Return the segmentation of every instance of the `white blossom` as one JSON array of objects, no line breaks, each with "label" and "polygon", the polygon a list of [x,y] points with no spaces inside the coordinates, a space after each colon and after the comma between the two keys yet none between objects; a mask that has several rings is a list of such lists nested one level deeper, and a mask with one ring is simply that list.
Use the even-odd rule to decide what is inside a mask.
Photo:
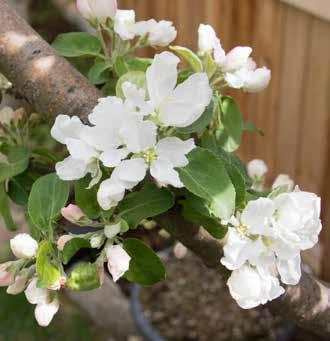
[{"label": "white blossom", "polygon": [[105,23],[106,19],[109,18],[114,19],[117,9],[117,0],[77,0],[77,8],[81,15],[87,20],[92,21],[96,20],[101,23]]},{"label": "white blossom", "polygon": [[258,178],[262,177],[267,173],[268,169],[268,168],[264,161],[259,159],[255,159],[247,163],[247,169],[248,175],[252,178]]},{"label": "white blossom", "polygon": [[119,35],[121,39],[125,40],[129,40],[134,38],[135,36],[135,11],[133,10],[117,10],[117,12],[114,21],[114,28],[115,32]]},{"label": "white blossom", "polygon": [[51,322],[57,312],[58,312],[59,308],[59,300],[56,298],[50,302],[37,304],[36,308],[35,309],[35,317],[38,324],[42,327],[47,327]]},{"label": "white blossom", "polygon": [[155,115],[162,125],[166,126],[185,127],[190,125],[200,117],[211,100],[212,93],[206,73],[195,73],[182,83],[176,86],[178,75],[177,65],[180,60],[172,53],[168,52],[164,52],[156,55],[152,64],[148,69],[146,74],[148,91],[150,98],[150,102],[154,109]]},{"label": "white blossom", "polygon": [[6,293],[12,295],[16,295],[21,293],[25,290],[27,282],[27,279],[25,275],[18,275],[17,277],[16,275],[15,281],[10,285],[8,287]]},{"label": "white blossom", "polygon": [[129,268],[129,265],[131,258],[123,248],[119,245],[113,245],[106,247],[106,255],[108,262],[108,268],[113,278],[114,283],[115,282],[126,273]]},{"label": "white blossom", "polygon": [[8,263],[0,264],[0,287],[3,287],[11,285],[14,281],[14,273],[9,270],[9,268],[11,264],[10,262],[6,262]]},{"label": "white blossom", "polygon": [[30,235],[24,233],[16,235],[13,239],[10,240],[10,246],[13,253],[17,258],[23,259],[27,259],[35,257],[37,254],[38,249],[38,245],[37,241],[33,239]]},{"label": "white blossom", "polygon": [[73,223],[78,223],[81,219],[85,217],[85,216],[84,212],[76,205],[70,204],[69,205],[61,209],[61,213],[64,218],[69,221]]},{"label": "white blossom", "polygon": [[289,175],[285,174],[279,174],[276,178],[272,186],[272,189],[276,189],[277,187],[286,186],[289,192],[293,190],[294,186],[294,182],[290,177]]},{"label": "white blossom", "polygon": [[173,41],[174,41],[177,35],[177,32],[173,25],[174,24],[170,21],[162,20],[158,22],[153,19],[152,19],[148,21],[148,33],[147,37],[148,39],[148,43],[152,46],[157,46],[164,47],[168,45]]},{"label": "white blossom", "polygon": [[246,264],[238,269],[233,271],[227,282],[231,295],[236,301],[241,308],[246,309],[254,308],[261,304],[265,304],[269,301],[278,297],[284,293],[284,289],[281,287],[277,278],[267,271],[263,271],[263,269],[258,267],[252,267]]},{"label": "white blossom", "polygon": [[198,29],[198,48],[199,52],[203,53],[206,52],[213,52],[213,51],[217,46],[217,41],[219,41],[214,30],[212,26],[203,24],[200,24],[199,28]]}]

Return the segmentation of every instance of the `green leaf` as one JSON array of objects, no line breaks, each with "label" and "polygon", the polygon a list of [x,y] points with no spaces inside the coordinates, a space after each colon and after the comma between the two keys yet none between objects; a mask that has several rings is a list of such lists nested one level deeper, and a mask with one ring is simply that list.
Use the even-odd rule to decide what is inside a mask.
[{"label": "green leaf", "polygon": [[201,61],[197,55],[194,52],[187,48],[179,46],[170,46],[170,50],[174,51],[177,54],[182,58],[191,66],[192,70],[196,72],[200,72],[203,70],[203,66]]},{"label": "green leaf", "polygon": [[101,212],[100,207],[97,202],[97,186],[91,187],[93,188],[87,189],[91,179],[88,175],[82,179],[75,181],[75,202],[77,206],[79,206],[86,215],[91,218],[96,218],[100,216]]},{"label": "green leaf", "polygon": [[4,187],[4,183],[0,183],[0,213],[3,218],[5,224],[7,228],[8,229],[13,231],[17,229],[12,217],[9,205],[8,197]]},{"label": "green leaf", "polygon": [[53,222],[60,214],[61,209],[66,205],[69,194],[69,183],[60,180],[56,174],[49,174],[40,178],[33,184],[28,202],[28,213],[34,225],[41,230],[49,231]]},{"label": "green leaf", "polygon": [[7,193],[11,200],[18,205],[24,206],[27,205],[28,201],[28,194],[23,185],[14,177],[13,179],[12,177],[8,183],[8,191]]},{"label": "green leaf", "polygon": [[135,57],[128,55],[125,59],[126,64],[130,72],[131,71],[140,71],[145,72],[152,63],[153,60],[150,58],[143,58]]},{"label": "green leaf", "polygon": [[118,56],[114,65],[114,69],[119,78],[120,77],[129,71],[128,67],[125,61],[124,57]]},{"label": "green leaf", "polygon": [[93,84],[98,85],[106,83],[109,78],[109,73],[106,71],[112,67],[104,61],[97,61],[88,72],[88,77],[89,81]]},{"label": "green leaf", "polygon": [[218,66],[217,64],[212,57],[213,56],[209,53],[205,53],[204,62],[204,69],[207,74],[210,80],[212,76],[213,76],[216,71]]},{"label": "green leaf", "polygon": [[163,264],[157,254],[143,243],[136,239],[132,238],[124,239],[123,247],[131,258],[129,268],[125,275],[128,280],[141,285],[145,286],[154,284],[165,279],[166,275],[165,269]]},{"label": "green leaf", "polygon": [[116,88],[116,93],[117,97],[122,97],[120,98],[125,99],[125,97],[123,93],[122,88],[123,83],[127,82],[127,81],[132,83],[136,85],[138,88],[142,88],[146,89],[146,76],[144,72],[138,71],[130,71],[120,77],[117,83]]},{"label": "green leaf", "polygon": [[72,272],[70,277],[67,282],[67,287],[72,290],[77,291],[90,291],[99,288],[100,286],[99,272],[96,264],[88,263],[83,263],[75,267]]},{"label": "green leaf", "polygon": [[178,75],[178,77],[177,84],[181,84],[182,83],[192,75],[193,75],[194,72],[190,69],[181,69],[183,70],[179,70]]},{"label": "green leaf", "polygon": [[9,153],[7,159],[7,163],[1,162],[0,165],[0,182],[2,182],[6,179],[17,175],[24,172],[27,168],[29,163],[30,154],[29,150],[23,147],[19,146],[14,146],[9,149]]},{"label": "green leaf", "polygon": [[178,168],[181,180],[187,189],[194,194],[207,200],[210,205],[211,212],[217,217],[226,220],[230,218],[235,208],[235,189],[228,175],[222,160],[217,157],[214,153],[206,149],[200,148],[196,148],[188,154],[189,164],[183,168]]},{"label": "green leaf", "polygon": [[179,133],[190,134],[195,132],[199,132],[206,128],[212,119],[214,111],[214,100],[212,99],[211,101],[204,112],[201,117],[189,126],[182,128],[178,129]]},{"label": "green leaf", "polygon": [[38,286],[43,288],[53,284],[62,276],[58,268],[53,265],[50,261],[51,258],[54,253],[53,247],[50,241],[46,240],[40,244],[37,257],[36,266],[36,270],[38,277]]},{"label": "green leaf", "polygon": [[147,183],[142,189],[141,191],[128,194],[120,203],[118,207],[119,211],[119,216],[126,221],[130,228],[134,228],[143,220],[160,214],[170,209],[174,204],[174,199],[172,193],[168,190],[164,188],[159,188],[153,183]]},{"label": "green leaf", "polygon": [[239,146],[241,142],[242,135],[242,131],[243,123],[241,114],[239,108],[234,100],[230,97],[224,96],[221,100],[221,121],[223,125],[218,131],[217,139],[220,146],[229,152],[235,151]]},{"label": "green leaf", "polygon": [[258,129],[254,123],[244,123],[243,126],[243,131],[255,132],[257,133],[261,136],[265,136],[265,134],[262,130]]},{"label": "green leaf", "polygon": [[65,244],[65,245],[62,252],[63,258],[63,263],[64,265],[68,264],[72,257],[81,249],[86,248],[90,248],[91,246],[89,241],[85,239],[81,238],[74,238],[70,240]]},{"label": "green leaf", "polygon": [[118,79],[114,78],[110,78],[102,88],[102,93],[103,91],[104,96],[115,96],[116,94],[116,86]]},{"label": "green leaf", "polygon": [[59,54],[65,57],[92,56],[97,56],[102,48],[101,44],[97,37],[87,33],[81,32],[72,32],[70,33],[66,33],[58,35],[52,44],[53,48],[55,48]]},{"label": "green leaf", "polygon": [[214,238],[221,239],[225,236],[227,232],[227,228],[220,224],[219,220],[214,217],[208,208],[206,203],[203,199],[193,195],[189,193],[185,195],[185,200],[179,201],[182,206],[182,214],[185,219],[193,223],[203,226]]}]

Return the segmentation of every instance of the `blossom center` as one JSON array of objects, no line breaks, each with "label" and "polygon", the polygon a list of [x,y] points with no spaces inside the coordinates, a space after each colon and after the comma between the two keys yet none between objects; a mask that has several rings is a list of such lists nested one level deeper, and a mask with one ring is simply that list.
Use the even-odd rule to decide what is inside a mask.
[{"label": "blossom center", "polygon": [[141,156],[149,165],[158,158],[156,151],[154,148],[151,148],[141,153]]}]

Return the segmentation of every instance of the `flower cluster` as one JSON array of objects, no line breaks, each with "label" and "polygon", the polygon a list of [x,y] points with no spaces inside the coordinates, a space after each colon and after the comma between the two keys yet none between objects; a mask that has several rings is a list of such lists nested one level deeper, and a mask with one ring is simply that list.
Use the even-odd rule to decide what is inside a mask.
[{"label": "flower cluster", "polygon": [[253,308],[276,298],[285,292],[277,277],[278,273],[283,284],[294,285],[299,282],[301,275],[301,261],[300,252],[314,246],[318,240],[318,235],[322,227],[320,219],[320,198],[312,193],[300,191],[297,187],[293,192],[285,192],[276,196],[249,201],[243,211],[231,218],[229,225],[228,238],[224,247],[224,256],[220,262],[233,272],[227,282],[232,296],[243,309]]},{"label": "flower cluster", "polygon": [[186,156],[195,146],[193,139],[183,140],[174,136],[167,136],[170,127],[179,128],[189,126],[200,117],[211,100],[212,94],[207,75],[201,72],[193,74],[181,84],[177,84],[179,58],[169,52],[164,52],[155,56],[152,64],[146,72],[146,85],[148,92],[148,98],[145,90],[129,82],[123,82],[122,89],[125,99],[113,96],[100,99],[98,104],[88,118],[92,126],[84,125],[78,117],[58,116],[51,131],[53,138],[67,146],[70,156],[56,165],[56,170],[59,177],[64,180],[76,180],[84,177],[87,173],[91,174],[92,180],[90,186],[98,183],[102,176],[100,162],[112,171],[109,178],[101,182],[97,197],[99,204],[104,210],[108,210],[122,200],[126,190],[131,190],[145,178],[147,170],[160,186],[171,185],[175,187],[183,187],[175,167],[185,167],[188,163]]},{"label": "flower cluster", "polygon": [[212,55],[221,72],[220,79],[221,81],[223,77],[228,86],[237,89],[242,89],[248,92],[257,92],[267,88],[271,78],[271,72],[267,67],[257,68],[254,60],[250,56],[252,52],[252,48],[239,46],[226,53],[222,47],[221,43],[214,30],[210,25],[201,24],[199,27],[199,52],[202,54],[208,54]]}]

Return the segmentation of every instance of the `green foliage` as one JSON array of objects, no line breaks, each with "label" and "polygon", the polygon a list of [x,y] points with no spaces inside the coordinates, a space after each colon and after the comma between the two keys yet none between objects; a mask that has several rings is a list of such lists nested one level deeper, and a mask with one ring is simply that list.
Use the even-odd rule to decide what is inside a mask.
[{"label": "green foliage", "polygon": [[148,247],[143,243],[137,239],[131,238],[126,238],[123,243],[123,247],[131,258],[129,269],[126,273],[125,276],[128,280],[141,285],[146,286],[154,284],[165,279],[166,274],[164,266],[159,257]]},{"label": "green foliage", "polygon": [[93,84],[98,85],[106,83],[109,78],[109,71],[108,71],[111,67],[109,64],[104,61],[98,59],[90,69],[88,73],[88,77],[89,81]]},{"label": "green foliage", "polygon": [[210,206],[210,210],[216,217],[227,220],[233,214],[235,207],[235,189],[221,159],[217,157],[214,153],[206,149],[200,148],[196,148],[188,154],[189,163],[186,167],[178,169],[181,181],[190,192],[206,200]]},{"label": "green foliage", "polygon": [[152,59],[150,58],[145,58],[135,57],[128,55],[127,55],[125,59],[125,62],[129,71],[137,71],[146,72],[147,68],[152,64]]},{"label": "green foliage", "polygon": [[243,126],[243,131],[254,132],[258,133],[261,136],[265,136],[265,134],[262,130],[258,129],[254,123],[244,123]]},{"label": "green foliage", "polygon": [[8,191],[7,193],[11,200],[18,205],[24,206],[27,205],[28,201],[28,193],[22,184],[15,178],[11,178],[9,182],[8,183]]},{"label": "green foliage", "polygon": [[221,108],[221,121],[222,125],[217,132],[217,138],[219,146],[223,147],[226,151],[231,152],[235,151],[239,146],[241,142],[243,125],[242,116],[240,112],[239,108],[235,101],[230,97],[226,96],[222,97],[220,106]]},{"label": "green foliage", "polygon": [[121,98],[124,99],[125,97],[123,93],[122,87],[123,83],[128,82],[135,84],[138,88],[146,88],[146,76],[144,72],[138,71],[129,71],[120,77],[117,83],[116,88],[116,96]]},{"label": "green foliage", "polygon": [[38,277],[38,286],[43,288],[53,284],[61,278],[61,274],[58,268],[52,264],[50,260],[54,255],[54,249],[50,241],[46,240],[40,244],[37,257],[36,266],[36,270]]},{"label": "green foliage", "polygon": [[16,226],[13,220],[10,209],[8,197],[4,187],[4,183],[0,183],[0,213],[3,218],[5,224],[8,230],[16,230],[17,227]]},{"label": "green foliage", "polygon": [[182,204],[182,209],[181,213],[186,220],[204,227],[214,238],[221,239],[225,236],[227,232],[227,228],[220,224],[218,219],[216,219],[210,211],[206,202],[206,201],[201,198],[189,193],[187,193],[184,200],[180,201],[181,206]]},{"label": "green foliage", "polygon": [[118,206],[119,212],[120,217],[126,221],[130,228],[134,228],[143,220],[157,215],[167,211],[174,205],[174,199],[172,193],[168,190],[164,188],[158,188],[155,184],[151,183],[147,183],[140,191],[128,194],[124,199]]},{"label": "green foliage", "polygon": [[96,264],[88,263],[84,263],[76,266],[73,270],[70,277],[67,282],[67,287],[74,291],[90,291],[96,289],[100,287],[99,271]]},{"label": "green foliage", "polygon": [[66,33],[58,35],[52,44],[53,48],[55,48],[59,54],[65,57],[93,56],[98,56],[102,46],[99,40],[94,36],[90,34],[82,32],[73,32],[71,33]]},{"label": "green foliage", "polygon": [[53,222],[60,214],[60,210],[66,205],[69,194],[69,183],[60,180],[56,174],[49,174],[40,178],[33,184],[28,203],[28,213],[33,223],[38,229],[49,232]]},{"label": "green foliage", "polygon": [[179,46],[170,46],[170,49],[180,56],[180,57],[188,63],[194,72],[200,72],[203,70],[203,66],[201,61],[197,55],[194,52],[187,48]]},{"label": "green foliage", "polygon": [[90,182],[90,178],[91,177],[87,176],[82,179],[75,181],[75,202],[77,206],[79,206],[86,215],[91,218],[96,218],[100,216],[101,210],[97,202],[97,187],[95,186],[89,189],[87,189]]},{"label": "green foliage", "polygon": [[89,241],[85,239],[81,238],[73,238],[66,243],[63,249],[62,254],[63,260],[63,264],[68,264],[72,257],[81,249],[86,248],[90,248],[91,246]]},{"label": "green foliage", "polygon": [[29,162],[30,155],[30,151],[23,147],[19,146],[15,146],[9,148],[8,152],[7,163],[1,162],[0,165],[0,183],[7,179],[15,176],[23,172],[27,169]]},{"label": "green foliage", "polygon": [[214,107],[215,109],[214,103],[214,99],[212,99],[210,103],[205,110],[201,117],[194,122],[190,126],[178,129],[179,133],[190,134],[190,133],[199,132],[203,131],[209,124],[212,119],[214,112]]}]

